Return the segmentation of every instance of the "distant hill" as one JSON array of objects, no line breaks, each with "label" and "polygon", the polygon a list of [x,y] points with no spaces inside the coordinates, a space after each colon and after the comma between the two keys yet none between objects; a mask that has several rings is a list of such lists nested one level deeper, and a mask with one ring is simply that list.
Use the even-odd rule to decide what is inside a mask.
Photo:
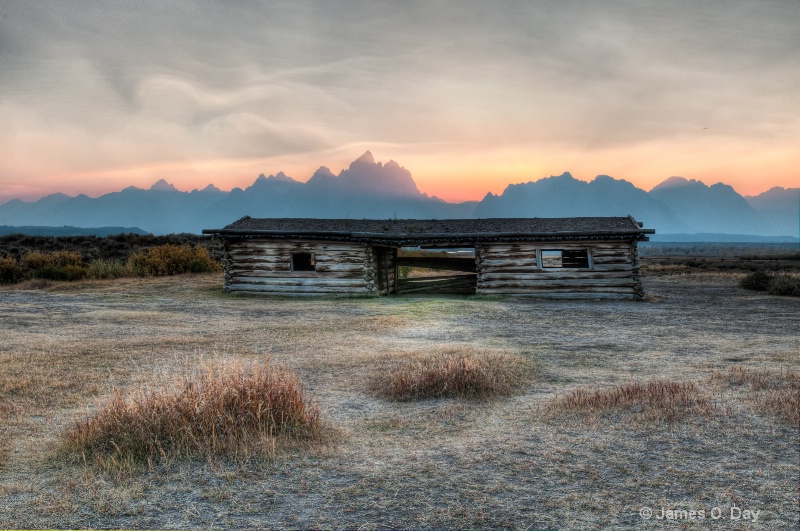
[{"label": "distant hill", "polygon": [[500,196],[489,194],[475,208],[475,217],[483,218],[496,217],[515,217],[624,216],[631,214],[638,220],[644,221],[648,228],[656,228],[658,232],[665,230],[672,232],[691,232],[693,227],[684,223],[665,205],[628,181],[618,180],[608,176],[598,176],[589,183],[573,178],[571,174],[565,173],[559,176],[553,176],[536,181],[508,186]]},{"label": "distant hill", "polygon": [[683,234],[662,233],[649,236],[651,242],[681,242],[685,243],[696,242],[723,243],[767,243],[796,244],[800,243],[800,239],[796,237],[782,236],[763,236],[748,234],[703,233]]},{"label": "distant hill", "polygon": [[664,204],[686,225],[696,229],[690,232],[774,235],[775,228],[761,215],[752,208],[745,199],[730,186],[720,183],[708,186],[701,182],[680,177],[671,177],[651,190],[649,195]]},{"label": "distant hill", "polygon": [[775,187],[759,195],[744,197],[748,204],[766,220],[774,226],[779,228],[786,234],[797,234],[800,229],[800,188],[789,188]]},{"label": "distant hill", "polygon": [[68,226],[57,227],[43,226],[16,226],[0,225],[0,236],[16,234],[22,234],[32,236],[52,236],[56,237],[65,236],[91,236],[104,237],[122,234],[128,234],[147,235],[149,233],[137,227],[104,227],[88,228]]},{"label": "distant hill", "polygon": [[0,205],[0,223],[17,226],[136,227],[154,234],[199,233],[206,228],[221,228],[243,216],[262,217],[374,218],[409,218],[426,219],[510,217],[626,216],[630,214],[660,234],[744,234],[756,237],[797,237],[800,224],[800,189],[775,188],[758,196],[745,198],[723,182],[711,186],[679,177],[669,178],[648,193],[629,182],[601,174],[590,182],[579,181],[568,173],[530,182],[510,185],[499,195],[487,194],[482,200],[453,204],[420,192],[409,171],[393,161],[386,163],[376,162],[369,150],[336,175],[323,165],[304,183],[282,173],[267,176],[260,174],[250,187],[224,192],[212,185],[184,193],[162,179],[148,189],[130,187],[95,198],[52,194],[32,203],[16,199]]}]

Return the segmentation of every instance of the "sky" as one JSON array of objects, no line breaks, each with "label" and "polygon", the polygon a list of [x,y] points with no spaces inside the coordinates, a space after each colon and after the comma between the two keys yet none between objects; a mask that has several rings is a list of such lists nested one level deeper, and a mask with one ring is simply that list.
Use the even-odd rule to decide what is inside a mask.
[{"label": "sky", "polygon": [[730,184],[742,195],[755,195],[774,186],[800,187],[800,1],[670,1],[340,1],[311,2],[197,1],[0,1],[0,203],[11,198],[34,199],[53,192],[96,196],[132,185],[147,188],[162,177],[183,191],[215,184],[223,189],[249,186],[258,175],[282,172],[304,182],[323,164],[336,173],[369,149],[378,161],[395,160],[411,172],[421,191],[453,202],[481,198],[488,192],[499,193],[508,185],[568,172],[585,181],[603,173],[648,189],[671,176]]}]

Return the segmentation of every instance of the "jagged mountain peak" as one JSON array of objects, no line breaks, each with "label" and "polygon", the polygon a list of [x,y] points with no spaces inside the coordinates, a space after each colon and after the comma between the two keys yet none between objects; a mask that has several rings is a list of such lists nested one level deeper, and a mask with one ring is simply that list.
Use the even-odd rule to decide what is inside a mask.
[{"label": "jagged mountain peak", "polygon": [[337,183],[344,190],[370,195],[383,194],[390,196],[421,197],[422,195],[412,177],[410,172],[392,160],[385,165],[375,162],[371,152],[367,151],[350,165],[348,169],[342,171],[338,176]]},{"label": "jagged mountain peak", "polygon": [[662,190],[670,188],[684,187],[689,186],[697,188],[699,187],[708,188],[703,182],[693,179],[690,180],[680,176],[671,176],[651,189],[651,192],[657,190]]},{"label": "jagged mountain peak", "polygon": [[374,158],[372,154],[368,149],[364,154],[354,161],[355,163],[362,162],[362,163],[375,164],[375,162]]},{"label": "jagged mountain peak", "polygon": [[149,189],[151,191],[166,191],[170,192],[179,191],[178,189],[164,179],[162,178],[152,185]]},{"label": "jagged mountain peak", "polygon": [[487,193],[482,201],[457,205],[429,197],[419,191],[410,172],[393,160],[383,164],[377,162],[368,150],[337,175],[322,165],[307,182],[296,181],[282,172],[267,177],[262,173],[246,191],[237,187],[225,193],[213,185],[191,193],[181,192],[162,178],[148,190],[168,192],[161,195],[134,186],[96,198],[55,194],[31,203],[13,200],[0,206],[0,224],[20,225],[83,226],[138,226],[155,233],[186,231],[197,232],[204,228],[220,227],[245,214],[261,217],[388,217],[396,214],[410,218],[428,219],[454,217],[529,217],[622,216],[630,214],[661,233],[721,233],[785,235],[797,234],[798,206],[800,202],[800,189],[776,187],[746,201],[728,185],[719,183],[712,186],[682,177],[670,177],[648,193],[627,181],[600,174],[589,182],[576,179],[569,171],[527,183],[510,184],[502,194]]},{"label": "jagged mountain peak", "polygon": [[272,181],[294,182],[298,182],[296,180],[291,177],[286,175],[284,172],[280,171],[275,175],[271,175],[271,176],[267,178],[267,180]]}]

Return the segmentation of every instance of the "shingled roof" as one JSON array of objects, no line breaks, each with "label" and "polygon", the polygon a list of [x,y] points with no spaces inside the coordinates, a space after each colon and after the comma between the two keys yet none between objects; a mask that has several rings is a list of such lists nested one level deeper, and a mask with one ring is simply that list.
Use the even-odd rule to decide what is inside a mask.
[{"label": "shingled roof", "polygon": [[633,238],[641,240],[647,240],[645,234],[654,234],[654,229],[644,229],[631,217],[512,218],[464,219],[421,220],[414,219],[396,220],[295,218],[253,218],[246,216],[222,229],[204,229],[203,234],[215,234],[225,237],[256,237],[272,239],[305,238],[343,240],[403,245],[419,242],[465,240],[470,241],[490,241],[502,239],[518,240],[523,239],[593,239],[600,236]]}]

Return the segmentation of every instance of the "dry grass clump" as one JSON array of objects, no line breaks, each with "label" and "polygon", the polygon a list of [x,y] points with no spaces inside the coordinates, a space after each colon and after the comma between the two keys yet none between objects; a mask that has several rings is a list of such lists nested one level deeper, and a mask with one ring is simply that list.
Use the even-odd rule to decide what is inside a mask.
[{"label": "dry grass clump", "polygon": [[733,366],[727,371],[715,371],[711,377],[711,381],[721,381],[729,387],[734,387],[746,385],[752,393],[751,398],[756,409],[763,414],[773,416],[793,426],[800,427],[800,372],[788,370],[753,369],[741,366]]},{"label": "dry grass clump", "polygon": [[532,364],[522,356],[508,353],[474,349],[469,347],[455,346],[443,348],[435,352],[426,354],[409,353],[410,360],[398,363],[386,371],[382,371],[372,379],[370,386],[373,392],[381,397],[398,401],[407,401],[438,398],[485,398],[493,396],[512,394],[521,385],[525,382],[532,371]]},{"label": "dry grass clump", "polygon": [[663,422],[672,423],[680,420],[698,416],[708,416],[711,412],[712,406],[693,382],[678,382],[666,380],[657,380],[644,383],[633,382],[611,388],[591,391],[583,388],[579,388],[564,396],[557,396],[548,403],[545,410],[549,418],[562,417],[570,414],[580,416],[587,420],[608,419],[623,416],[647,422]]},{"label": "dry grass clump", "polygon": [[243,459],[253,455],[270,457],[276,451],[278,444],[294,441],[313,441],[321,435],[320,411],[317,404],[307,396],[297,376],[283,366],[273,367],[266,361],[248,368],[238,364],[216,368],[208,367],[197,377],[184,377],[175,390],[139,391],[128,400],[119,393],[103,408],[91,417],[76,422],[65,432],[65,450],[98,463],[114,462],[119,463],[166,461],[176,458],[224,456]]}]

